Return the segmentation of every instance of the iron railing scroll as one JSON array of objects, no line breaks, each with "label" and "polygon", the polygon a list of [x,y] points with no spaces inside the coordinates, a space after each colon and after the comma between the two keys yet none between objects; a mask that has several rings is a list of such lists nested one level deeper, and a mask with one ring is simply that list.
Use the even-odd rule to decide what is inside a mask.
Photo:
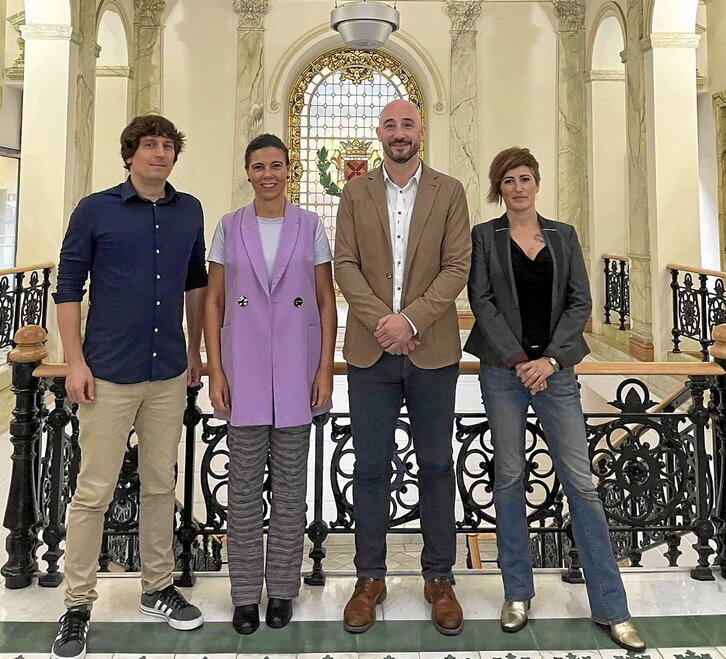
[{"label": "iron railing scroll", "polygon": [[[715,456],[714,471],[715,502],[711,520],[715,529],[716,545],[717,549],[714,564],[720,567],[721,576],[726,578],[726,375],[717,375],[712,389],[709,409],[710,415],[713,420],[713,449]],[[713,329],[714,344],[710,348],[710,353],[716,362],[726,371],[726,325],[720,325]]]},{"label": "iron railing scroll", "polygon": [[602,256],[604,264],[604,277],[605,287],[604,324],[611,324],[611,313],[617,313],[619,321],[619,330],[625,330],[630,311],[629,306],[629,263],[627,257],[605,254]]},{"label": "iron railing scroll", "polygon": [[714,327],[726,322],[726,297],[724,293],[724,279],[726,279],[726,272],[701,269],[675,264],[668,264],[667,268],[671,271],[672,311],[673,316],[671,333],[674,353],[680,353],[682,338],[690,338],[700,343],[700,352],[702,361],[709,361],[709,347],[715,342],[712,335]]},{"label": "iron railing scroll", "polygon": [[[643,553],[661,547],[668,565],[678,565],[683,537],[693,533],[697,558],[690,575],[697,580],[713,580],[711,554],[726,578],[726,370],[726,327],[716,329],[712,353],[718,362],[585,362],[576,367],[579,376],[619,375],[623,378],[613,395],[610,412],[585,414],[591,469],[608,520],[614,553],[634,567],[641,566]],[[13,448],[11,483],[4,525],[9,531],[7,546],[8,560],[1,570],[8,588],[25,588],[38,572],[38,551],[47,567],[39,576],[40,585],[57,587],[63,578],[59,570],[67,509],[78,472],[78,419],[63,390],[66,364],[43,364],[45,332],[39,325],[21,328],[15,335],[16,348],[10,353],[16,402],[9,433]],[[199,387],[190,387],[183,422],[185,443],[175,519],[178,584],[193,585],[196,572],[220,569],[223,563],[222,537],[226,535],[228,471],[227,425],[199,406]],[[308,500],[307,536],[311,542],[312,570],[304,578],[311,585],[324,585],[325,543],[330,534],[351,534],[355,528],[352,500],[353,432],[348,413],[334,411],[314,419],[314,480]],[[583,581],[566,500],[554,472],[540,423],[532,414],[527,423],[525,488],[533,565],[560,568],[568,582]],[[486,410],[455,414],[454,458],[457,495],[457,533],[497,532],[493,503],[494,453]],[[138,520],[139,484],[136,469],[137,451],[132,431],[118,486],[106,517],[104,541],[99,563],[103,571],[113,563],[129,571],[138,570]],[[399,418],[392,469],[390,533],[420,534],[417,463],[406,413]],[[654,409],[651,393],[639,377],[669,374],[686,378],[689,394],[688,408]],[[479,370],[476,362],[461,362],[460,373],[471,376]],[[266,519],[270,508],[269,478],[263,490]],[[203,503],[195,505],[195,487],[202,491]],[[345,364],[336,364],[336,375],[345,373]],[[710,426],[714,442],[707,441]]]},{"label": "iron railing scroll", "polygon": [[20,327],[28,325],[39,325],[47,330],[47,313],[51,271],[54,267],[53,262],[34,265],[0,270],[0,350],[11,347],[13,337]]}]

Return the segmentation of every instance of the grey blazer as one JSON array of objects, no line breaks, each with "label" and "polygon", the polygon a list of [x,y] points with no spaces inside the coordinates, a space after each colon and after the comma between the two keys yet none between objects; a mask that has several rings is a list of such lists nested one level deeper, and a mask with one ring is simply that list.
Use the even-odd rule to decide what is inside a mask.
[{"label": "grey blazer", "polygon": [[[476,320],[463,349],[476,356],[484,363],[511,368],[517,363],[528,360],[522,346],[522,329],[519,303],[512,269],[509,224],[505,213],[502,217],[475,226],[472,231],[472,263],[468,284],[468,298]],[[555,357],[563,368],[577,364],[590,352],[582,334],[592,306],[588,277],[578,237],[573,226],[538,216],[544,237],[553,259],[553,279],[550,327],[551,331],[550,343],[544,351],[544,355]]]}]

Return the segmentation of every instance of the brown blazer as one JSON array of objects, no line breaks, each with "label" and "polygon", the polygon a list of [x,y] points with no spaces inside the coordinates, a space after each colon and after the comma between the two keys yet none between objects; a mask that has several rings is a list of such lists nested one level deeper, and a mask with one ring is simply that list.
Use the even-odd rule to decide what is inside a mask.
[{"label": "brown blazer", "polygon": [[[464,189],[459,181],[423,165],[410,225],[400,310],[416,325],[419,344],[408,356],[420,368],[434,369],[457,363],[462,355],[455,300],[466,284],[470,267],[471,245],[468,209]],[[379,359],[384,351],[373,335],[380,318],[392,312],[392,247],[383,173],[380,167],[353,180],[344,187],[337,215],[335,246],[335,278],[349,305],[343,352],[345,360],[356,367],[369,367]]]}]

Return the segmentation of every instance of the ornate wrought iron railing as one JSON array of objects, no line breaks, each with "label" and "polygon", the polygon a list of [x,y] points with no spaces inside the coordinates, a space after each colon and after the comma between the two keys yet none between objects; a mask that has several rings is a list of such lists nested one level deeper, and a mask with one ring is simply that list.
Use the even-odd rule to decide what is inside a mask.
[{"label": "ornate wrought iron railing", "polygon": [[39,325],[47,329],[47,306],[51,271],[56,266],[52,263],[44,263],[35,265],[0,270],[0,350],[6,349],[12,345],[12,338],[19,328],[26,325]]},{"label": "ornate wrought iron railing", "polygon": [[713,330],[718,325],[726,322],[726,297],[724,293],[724,279],[726,279],[726,272],[701,269],[675,264],[668,264],[667,268],[671,271],[671,280],[673,319],[672,333],[673,353],[681,353],[681,338],[689,338],[699,342],[702,361],[709,361],[709,348],[713,343]]},{"label": "ornate wrought iron railing", "polygon": [[[712,350],[719,363],[584,363],[578,366],[579,375],[628,375],[614,393],[613,412],[586,415],[589,449],[594,479],[603,501],[616,554],[639,567],[643,551],[663,545],[668,565],[678,565],[682,536],[694,533],[697,561],[690,572],[694,579],[713,580],[711,554],[718,553],[714,562],[726,573],[726,372],[726,329],[724,325]],[[64,534],[65,511],[72,492],[78,463],[78,422],[64,392],[65,365],[43,364],[45,332],[37,326],[19,330],[10,359],[13,365],[13,389],[17,398],[10,429],[13,452],[13,467],[4,525],[8,530],[8,560],[1,570],[8,588],[29,586],[37,570],[37,547],[44,545],[45,570],[38,579],[42,586],[57,586],[62,578],[58,566]],[[199,387],[189,389],[184,419],[185,441],[182,494],[175,521],[181,585],[192,585],[196,570],[220,569],[222,557],[217,538],[226,534],[227,427],[197,406]],[[307,534],[311,542],[312,572],[305,577],[308,584],[323,584],[326,537],[335,533],[351,533],[355,526],[351,496],[353,456],[351,427],[347,413],[330,413],[314,420],[314,487],[309,500]],[[561,567],[568,582],[582,579],[562,489],[554,474],[542,430],[534,416],[527,424],[526,483],[528,515],[535,566]],[[457,528],[461,534],[496,531],[492,500],[494,459],[488,421],[482,413],[456,413],[455,469],[457,484]],[[133,570],[137,563],[137,534],[138,480],[134,470],[135,453],[132,442],[107,519],[105,541],[100,560],[102,570],[113,560]],[[390,531],[398,533],[418,533],[417,466],[406,414],[399,419],[393,468]],[[691,392],[687,410],[655,411],[646,385],[633,375],[683,375]],[[195,479],[200,479],[204,502],[202,510],[194,510]],[[475,373],[479,364],[462,362],[461,373]],[[336,364],[336,374],[344,374],[345,364]],[[332,498],[335,509],[326,509],[324,502]],[[200,457],[195,454],[199,444],[204,445]]]},{"label": "ornate wrought iron railing", "polygon": [[625,330],[627,320],[629,316],[629,263],[627,257],[608,254],[603,254],[605,291],[605,303],[604,307],[605,317],[604,324],[611,324],[610,313],[617,313],[619,320],[619,330]]}]

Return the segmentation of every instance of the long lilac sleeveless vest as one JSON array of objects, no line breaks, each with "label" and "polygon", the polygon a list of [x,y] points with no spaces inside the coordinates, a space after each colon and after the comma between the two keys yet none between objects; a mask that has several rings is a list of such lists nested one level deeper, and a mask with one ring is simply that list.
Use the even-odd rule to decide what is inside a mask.
[{"label": "long lilac sleeveless vest", "polygon": [[[320,362],[321,344],[321,329],[315,289],[314,260],[314,238],[318,219],[316,215],[288,203],[275,262],[272,284],[268,285],[267,272],[254,207],[251,205],[224,216],[221,220],[225,227],[225,316],[221,334],[222,365],[230,386],[231,414],[228,420],[234,426],[261,425],[288,427],[309,423],[313,415],[310,404],[312,384]],[[319,414],[331,408],[313,411]]]}]

